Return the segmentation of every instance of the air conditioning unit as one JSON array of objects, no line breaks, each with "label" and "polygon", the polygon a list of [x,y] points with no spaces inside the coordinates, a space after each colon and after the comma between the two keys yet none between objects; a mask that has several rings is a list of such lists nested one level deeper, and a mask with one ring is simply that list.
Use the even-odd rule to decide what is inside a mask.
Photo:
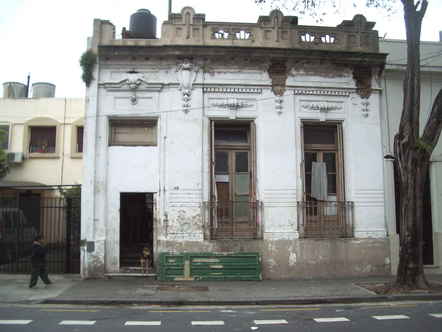
[{"label": "air conditioning unit", "polygon": [[11,163],[21,163],[23,162],[24,156],[22,152],[9,152],[7,155],[8,162]]}]

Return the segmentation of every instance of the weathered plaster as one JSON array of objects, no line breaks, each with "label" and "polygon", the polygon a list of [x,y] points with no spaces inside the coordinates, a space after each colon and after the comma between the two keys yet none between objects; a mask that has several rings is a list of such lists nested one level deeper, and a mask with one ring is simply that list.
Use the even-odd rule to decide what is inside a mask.
[{"label": "weathered plaster", "polygon": [[180,242],[170,241],[159,241],[158,248],[165,251],[176,252],[258,252],[262,255],[263,273],[263,279],[285,279],[300,278],[358,276],[381,275],[388,274],[390,269],[388,258],[388,239],[362,239],[358,240],[348,239],[297,239],[295,240],[283,240],[261,241],[257,240],[243,241],[191,241]]}]

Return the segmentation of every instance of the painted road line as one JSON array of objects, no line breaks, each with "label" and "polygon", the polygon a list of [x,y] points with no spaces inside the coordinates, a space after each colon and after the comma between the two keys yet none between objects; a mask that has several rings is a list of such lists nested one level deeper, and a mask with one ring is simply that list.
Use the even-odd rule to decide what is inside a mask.
[{"label": "painted road line", "polygon": [[321,309],[319,308],[280,308],[276,309],[263,309],[259,311],[266,312],[285,311],[316,311]]},{"label": "painted road line", "polygon": [[380,309],[389,309],[401,307],[402,308],[412,308],[417,306],[413,304],[391,304],[387,305],[376,305],[364,307],[359,308],[363,310]]},{"label": "painted road line", "polygon": [[202,312],[212,312],[209,310],[149,310],[149,312],[160,313],[185,313]]},{"label": "painted road line", "polygon": [[99,310],[81,309],[42,309],[39,311],[46,312],[98,312]]},{"label": "painted road line", "polygon": [[433,314],[428,314],[431,316],[437,318],[442,318],[442,313],[431,313]]},{"label": "painted road line", "polygon": [[90,321],[72,320],[64,320],[59,323],[59,325],[93,325],[97,322],[95,321]]},{"label": "painted road line", "polygon": [[254,320],[254,324],[257,325],[276,325],[287,324],[289,323],[285,320]]},{"label": "painted road line", "polygon": [[123,325],[128,326],[159,326],[161,325],[161,321],[128,321]]},{"label": "painted road line", "polygon": [[405,315],[383,315],[381,316],[371,316],[375,319],[380,320],[394,320],[405,319],[409,319],[409,317]]},{"label": "painted road line", "polygon": [[314,318],[314,322],[315,321],[319,323],[336,322],[345,322],[350,321],[350,320],[344,317],[333,317],[329,318]]},{"label": "painted road line", "polygon": [[32,322],[32,320],[0,320],[0,325],[26,325]]},{"label": "painted road line", "polygon": [[191,324],[197,326],[195,325],[204,326],[217,326],[224,325],[224,321],[192,321]]}]

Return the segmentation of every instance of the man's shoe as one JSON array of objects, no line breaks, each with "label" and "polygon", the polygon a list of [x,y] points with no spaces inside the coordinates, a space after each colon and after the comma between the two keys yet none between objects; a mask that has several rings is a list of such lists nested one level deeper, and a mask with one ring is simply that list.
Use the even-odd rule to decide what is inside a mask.
[{"label": "man's shoe", "polygon": [[37,285],[29,285],[29,288],[33,288]]}]

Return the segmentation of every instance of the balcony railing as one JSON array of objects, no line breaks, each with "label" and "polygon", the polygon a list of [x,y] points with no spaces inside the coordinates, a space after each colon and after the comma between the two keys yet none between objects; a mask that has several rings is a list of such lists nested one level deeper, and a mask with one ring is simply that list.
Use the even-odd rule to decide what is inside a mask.
[{"label": "balcony railing", "polygon": [[40,144],[34,145],[36,144],[31,144],[29,147],[29,152],[32,153],[54,153],[55,151],[55,146],[48,145],[44,144]]},{"label": "balcony railing", "polygon": [[353,202],[345,201],[302,201],[297,203],[298,208],[299,228],[300,236],[308,238],[344,238],[353,237]]},{"label": "balcony railing", "polygon": [[262,238],[260,218],[262,204],[258,201],[210,201],[205,203],[208,213],[208,232],[207,232],[211,239],[258,239]]}]

